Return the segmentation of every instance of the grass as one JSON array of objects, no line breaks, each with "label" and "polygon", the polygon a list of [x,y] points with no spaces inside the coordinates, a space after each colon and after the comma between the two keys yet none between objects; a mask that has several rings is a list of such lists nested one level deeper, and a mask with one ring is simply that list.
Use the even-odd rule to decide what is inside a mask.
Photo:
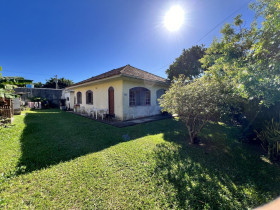
[{"label": "grass", "polygon": [[[235,209],[252,208],[267,202],[277,197],[280,193],[280,167],[272,164],[260,155],[261,150],[255,145],[243,144],[236,140],[240,129],[222,125],[208,125],[203,131],[200,137],[202,141],[201,145],[189,145],[184,128],[178,121],[169,119],[123,128],[117,128],[68,113],[57,110],[30,111],[26,116],[16,116],[14,126],[0,130],[0,176],[0,207],[7,209],[25,208],[116,209],[142,208],[147,209],[168,209],[172,208],[181,209]],[[130,140],[124,140],[124,134],[129,135]]]}]

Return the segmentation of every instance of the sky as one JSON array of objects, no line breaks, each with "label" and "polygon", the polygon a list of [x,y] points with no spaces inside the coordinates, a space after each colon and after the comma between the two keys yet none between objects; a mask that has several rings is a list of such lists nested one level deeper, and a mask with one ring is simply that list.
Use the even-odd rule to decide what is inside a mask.
[{"label": "sky", "polygon": [[[0,0],[0,66],[2,66],[2,76],[21,76],[27,79],[44,82],[55,75],[59,78],[64,77],[77,82],[105,72],[128,64],[166,78],[165,71],[184,50],[198,44],[210,45],[214,37],[219,37],[221,28],[224,23],[231,23],[236,14],[241,14],[245,25],[249,26],[254,17],[254,13],[247,6],[248,0],[141,0],[46,0]],[[183,26],[177,31],[168,31],[163,22],[165,14],[173,5],[180,5],[185,12]]]}]

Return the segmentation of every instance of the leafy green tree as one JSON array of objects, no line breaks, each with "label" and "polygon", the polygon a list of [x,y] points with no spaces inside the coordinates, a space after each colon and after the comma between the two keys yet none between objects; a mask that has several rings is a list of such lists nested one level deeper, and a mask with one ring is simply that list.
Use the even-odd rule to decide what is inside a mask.
[{"label": "leafy green tree", "polygon": [[279,0],[261,0],[251,7],[256,11],[256,17],[262,17],[263,19],[262,26],[259,28],[256,20],[252,23],[250,28],[245,28],[242,26],[243,22],[239,14],[234,20],[234,24],[227,24],[221,29],[222,36],[220,40],[215,39],[211,45],[206,51],[206,55],[200,60],[203,64],[202,67],[208,69],[207,73],[218,80],[222,80],[227,83],[231,83],[235,88],[235,92],[247,99],[253,100],[258,100],[260,104],[268,107],[280,101],[280,55],[279,51],[280,41],[280,11]]},{"label": "leafy green tree", "polygon": [[178,79],[174,79],[170,88],[159,100],[160,102],[160,106],[163,107],[163,111],[166,111],[172,114],[177,114],[179,118],[186,126],[188,130],[189,137],[192,144],[196,143],[197,136],[206,123],[210,121],[219,121],[222,111],[226,109],[228,99],[228,97],[232,95],[228,93],[229,89],[224,84],[211,79],[212,78],[207,77],[191,80],[185,80],[184,76],[181,75]]},{"label": "leafy green tree", "polygon": [[201,46],[196,45],[188,49],[184,49],[181,55],[177,58],[176,59],[174,63],[170,65],[168,69],[166,71],[167,74],[169,79],[171,80],[175,77],[177,77],[181,74],[182,74],[191,79],[197,78],[198,77],[203,73],[203,69],[199,60],[204,56],[206,50],[203,45]]},{"label": "leafy green tree", "polygon": [[[258,3],[259,4],[255,4],[251,7],[256,11],[257,16],[260,16],[264,18],[264,21],[262,22],[262,26],[259,31],[257,31],[256,41],[252,48],[251,60],[250,64],[248,68],[249,73],[255,78],[256,82],[249,91],[252,91],[255,95],[261,99],[261,103],[264,103],[264,105],[269,106],[280,100],[280,35],[280,0],[263,0]],[[251,90],[256,89],[253,91]]]},{"label": "leafy green tree", "polygon": [[[32,80],[28,80],[23,78],[24,77],[1,77],[1,72],[0,74],[0,98],[13,98],[17,95],[15,95],[13,89],[16,87],[22,87],[26,85],[27,84],[31,84],[32,82]],[[0,73],[2,69],[0,66]]]},{"label": "leafy green tree", "polygon": [[[243,137],[250,139],[255,137],[253,130],[261,130],[266,120],[270,120],[271,114],[262,114],[271,110],[275,116],[275,107],[279,106],[280,98],[280,36],[280,4],[279,0],[259,0],[250,6],[256,11],[256,18],[249,28],[245,28],[240,14],[235,18],[233,24],[225,24],[221,31],[222,36],[219,40],[215,39],[207,50],[205,55],[201,60],[203,68],[207,69],[206,75],[224,83],[229,84],[233,87],[234,93],[247,100],[244,104],[244,118],[246,122],[244,124]],[[262,20],[261,26],[258,25],[258,20]]]},{"label": "leafy green tree", "polygon": [[38,83],[33,83],[35,88],[43,88],[44,84],[40,82],[36,82]]},{"label": "leafy green tree", "polygon": [[[59,78],[58,81],[58,88],[62,89],[66,87],[70,86],[74,84],[72,80],[65,79],[64,76],[63,78]],[[47,80],[45,84],[43,84],[43,88],[56,88],[56,78],[49,78],[51,79]]]},{"label": "leafy green tree", "polygon": [[22,77],[2,77],[0,78],[0,82],[2,86],[2,87],[9,85],[19,87],[23,87],[27,84],[31,84],[33,80],[29,80],[25,79]]}]

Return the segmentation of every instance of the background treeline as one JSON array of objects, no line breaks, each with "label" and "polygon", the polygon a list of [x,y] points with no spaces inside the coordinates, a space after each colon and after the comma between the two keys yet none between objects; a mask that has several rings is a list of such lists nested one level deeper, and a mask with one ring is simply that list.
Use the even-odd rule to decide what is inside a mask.
[{"label": "background treeline", "polygon": [[[37,88],[56,88],[56,82],[56,78],[51,78],[48,80],[46,80],[46,83],[40,83],[42,82],[34,83],[34,87]],[[61,89],[62,89],[69,86],[73,85],[75,83],[72,80],[66,79],[63,77],[62,78],[58,78],[57,81],[58,79],[58,88]]]}]

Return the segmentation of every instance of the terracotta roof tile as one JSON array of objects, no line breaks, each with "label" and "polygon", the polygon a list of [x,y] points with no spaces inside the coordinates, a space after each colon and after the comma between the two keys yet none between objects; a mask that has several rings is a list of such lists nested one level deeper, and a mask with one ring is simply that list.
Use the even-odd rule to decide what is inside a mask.
[{"label": "terracotta roof tile", "polygon": [[150,80],[160,82],[166,82],[167,80],[163,78],[148,72],[142,70],[129,65],[126,65],[125,68],[122,69],[121,72],[122,75],[132,76],[133,77],[146,80]]},{"label": "terracotta roof tile", "polygon": [[153,74],[139,69],[129,65],[127,65],[122,67],[121,67],[104,73],[90,78],[74,84],[75,85],[71,85],[74,86],[82,84],[89,82],[98,80],[111,77],[117,75],[121,75],[135,78],[140,79],[166,83],[167,81],[167,80],[163,78]]}]

